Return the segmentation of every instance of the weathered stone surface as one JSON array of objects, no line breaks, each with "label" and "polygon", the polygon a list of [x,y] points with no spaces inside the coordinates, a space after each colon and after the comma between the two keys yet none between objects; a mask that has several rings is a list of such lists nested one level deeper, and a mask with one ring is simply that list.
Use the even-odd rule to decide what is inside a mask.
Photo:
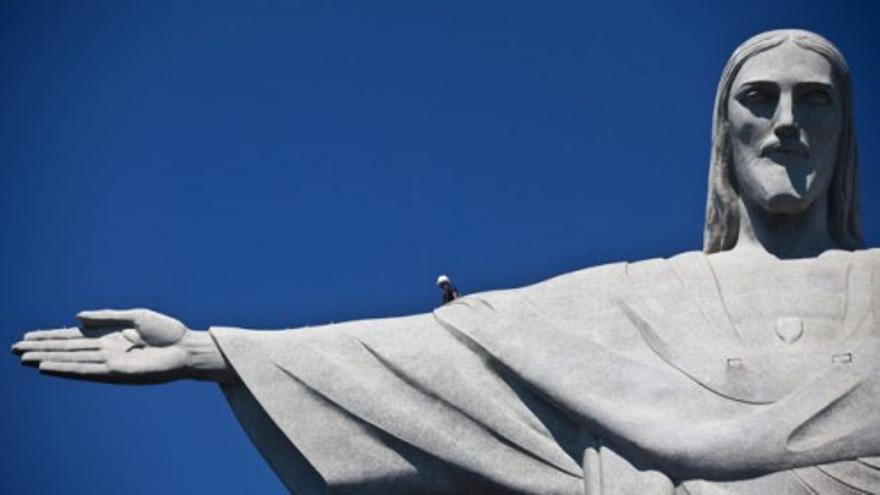
[{"label": "weathered stone surface", "polygon": [[[212,334],[243,382],[226,390],[227,394],[246,388],[329,486],[365,489],[461,490],[583,493],[595,479],[604,479],[600,493],[669,492],[682,483],[691,493],[731,486],[744,493],[768,493],[768,486],[799,485],[802,472],[834,484],[823,465],[848,459],[845,472],[866,483],[874,469],[855,458],[873,456],[880,448],[880,418],[877,414],[880,347],[870,294],[880,293],[880,283],[870,275],[880,266],[880,249],[854,252],[829,251],[817,258],[786,260],[756,255],[686,253],[670,259],[616,264],[579,271],[526,288],[466,296],[428,315],[356,322],[284,332],[257,332],[225,328],[212,328]],[[797,316],[804,328],[801,338],[792,343],[778,337],[777,324]],[[291,462],[277,471],[290,487],[301,466]]]}]

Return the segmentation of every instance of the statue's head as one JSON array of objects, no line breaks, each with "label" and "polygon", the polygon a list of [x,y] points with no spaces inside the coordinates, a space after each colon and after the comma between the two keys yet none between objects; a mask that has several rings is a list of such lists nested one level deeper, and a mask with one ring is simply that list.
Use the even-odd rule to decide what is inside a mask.
[{"label": "statue's head", "polygon": [[732,249],[737,244],[740,221],[739,199],[767,214],[778,215],[796,215],[804,212],[818,201],[826,201],[829,232],[837,247],[848,250],[863,247],[858,205],[856,140],[853,127],[852,92],[849,70],[841,53],[829,41],[814,33],[798,30],[776,30],[755,35],[736,49],[724,69],[716,95],[713,117],[713,137],[703,251],[710,253]]}]

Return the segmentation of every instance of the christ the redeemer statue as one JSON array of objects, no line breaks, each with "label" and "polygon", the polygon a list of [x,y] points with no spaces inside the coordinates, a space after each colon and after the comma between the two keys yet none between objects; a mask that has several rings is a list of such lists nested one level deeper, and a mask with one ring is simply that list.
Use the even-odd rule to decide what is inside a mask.
[{"label": "christ the redeemer statue", "polygon": [[760,33],[737,48],[723,71],[715,102],[704,250],[662,259],[604,265],[560,276],[531,286],[459,297],[430,314],[350,322],[290,331],[254,331],[218,327],[194,332],[175,319],[145,309],[87,311],[79,314],[80,328],[30,332],[13,347],[24,363],[63,377],[121,383],[148,383],[190,378],[217,381],[255,444],[291,492],[376,493],[754,494],[879,493],[880,477],[880,250],[864,250],[857,200],[857,162],[849,70],[840,52],[824,38],[798,29]]}]

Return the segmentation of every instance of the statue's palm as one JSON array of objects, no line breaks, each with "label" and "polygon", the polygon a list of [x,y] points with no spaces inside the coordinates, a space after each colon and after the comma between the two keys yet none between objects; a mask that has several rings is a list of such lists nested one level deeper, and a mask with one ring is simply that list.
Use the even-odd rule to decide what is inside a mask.
[{"label": "statue's palm", "polygon": [[13,348],[15,352],[21,354],[23,363],[39,367],[42,372],[87,380],[135,383],[152,383],[171,380],[187,365],[188,353],[178,344],[188,331],[180,321],[146,309],[85,311],[79,314],[80,328],[75,328],[29,332]]}]

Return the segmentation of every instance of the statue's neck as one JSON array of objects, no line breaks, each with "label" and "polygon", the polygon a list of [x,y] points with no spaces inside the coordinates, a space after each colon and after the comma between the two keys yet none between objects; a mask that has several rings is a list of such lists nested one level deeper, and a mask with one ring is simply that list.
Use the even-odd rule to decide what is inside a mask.
[{"label": "statue's neck", "polygon": [[740,218],[740,226],[738,240],[734,250],[749,251],[757,250],[766,252],[782,259],[812,257],[816,256],[829,249],[836,247],[828,228],[827,201],[824,197],[817,200],[805,211],[797,214],[773,214],[740,198],[739,202]]}]

